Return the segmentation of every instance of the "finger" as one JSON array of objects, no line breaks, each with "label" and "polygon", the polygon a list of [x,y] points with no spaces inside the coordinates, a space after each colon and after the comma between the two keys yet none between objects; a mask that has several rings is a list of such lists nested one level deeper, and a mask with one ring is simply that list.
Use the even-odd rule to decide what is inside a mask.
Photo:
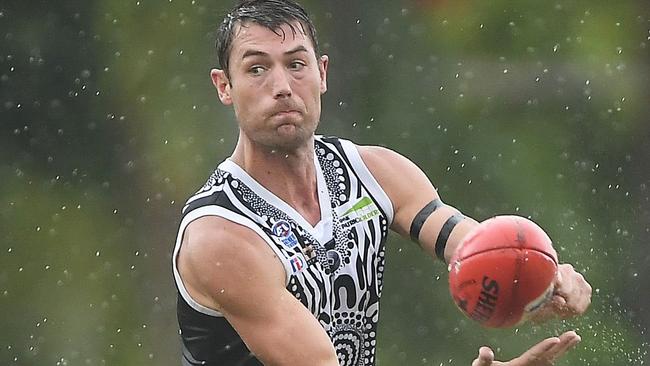
[{"label": "finger", "polygon": [[566,298],[561,295],[557,294],[554,294],[551,299],[550,304],[551,302],[552,306],[558,309],[564,309],[567,307],[567,303]]},{"label": "finger", "polygon": [[547,353],[549,360],[553,360],[557,359],[563,355],[569,350],[573,348],[581,341],[581,337],[573,331],[569,331],[562,334],[559,338],[560,342],[551,348]]},{"label": "finger", "polygon": [[569,317],[575,314],[573,312],[568,305],[567,300],[564,295],[558,294],[554,294],[551,299],[549,303],[550,310],[556,315],[563,318]]},{"label": "finger", "polygon": [[556,337],[553,337],[545,339],[532,347],[516,359],[523,365],[533,364],[533,362],[546,361],[551,361],[551,355],[555,353],[549,354],[549,353],[555,346],[561,342],[560,338]]},{"label": "finger", "polygon": [[[558,292],[554,294],[551,300],[551,305],[557,315],[564,318],[585,313],[591,302],[591,292],[586,281],[582,280],[583,282],[578,284],[575,291],[572,293],[566,293]],[[580,280],[576,276],[576,281]]]},{"label": "finger", "polygon": [[479,353],[477,358],[472,362],[472,366],[491,366],[494,360],[494,354],[492,350],[488,347],[483,346],[479,349]]}]

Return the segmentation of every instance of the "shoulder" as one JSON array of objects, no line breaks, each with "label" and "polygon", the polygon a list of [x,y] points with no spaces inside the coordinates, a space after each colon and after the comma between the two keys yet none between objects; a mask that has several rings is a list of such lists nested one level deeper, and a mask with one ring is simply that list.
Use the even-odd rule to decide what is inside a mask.
[{"label": "shoulder", "polygon": [[197,219],[188,225],[184,233],[181,247],[178,258],[178,268],[184,284],[193,297],[203,305],[219,310],[228,301],[228,297],[242,295],[248,290],[253,290],[260,285],[284,287],[285,281],[285,273],[281,263],[275,254],[262,238],[251,229],[218,216],[206,216]]},{"label": "shoulder", "polygon": [[369,145],[355,145],[358,151],[365,164],[371,169],[381,169],[396,163],[406,163],[411,161],[395,151],[385,147]]},{"label": "shoulder", "polygon": [[425,204],[438,197],[436,190],[424,172],[413,162],[399,153],[387,148],[376,146],[357,146],[358,150],[362,160],[391,201],[394,208],[395,214],[392,226],[399,232],[403,234],[407,233],[413,217]]},{"label": "shoulder", "polygon": [[377,146],[365,146],[357,145],[357,149],[361,158],[380,185],[390,194],[390,191],[407,185],[406,182],[420,181],[424,180],[428,183],[427,177],[417,165],[409,159],[397,152],[388,148]]},{"label": "shoulder", "polygon": [[[181,248],[181,252],[184,258],[198,262],[192,264],[202,264],[202,259],[206,257],[224,257],[246,252],[251,246],[246,239],[253,239],[250,230],[245,230],[245,227],[234,223],[221,217],[215,216],[203,216],[193,221],[188,225],[183,234],[183,240]],[[236,245],[237,242],[242,242],[242,245]]]}]

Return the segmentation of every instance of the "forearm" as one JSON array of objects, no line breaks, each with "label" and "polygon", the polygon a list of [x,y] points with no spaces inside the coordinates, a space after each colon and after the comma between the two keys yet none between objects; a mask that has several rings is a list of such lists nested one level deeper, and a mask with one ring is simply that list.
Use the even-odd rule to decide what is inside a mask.
[{"label": "forearm", "polygon": [[459,248],[463,239],[479,222],[469,217],[463,215],[456,209],[450,206],[445,205],[434,212],[426,219],[418,236],[417,240],[421,247],[430,255],[435,258],[441,255],[443,260],[448,263],[457,249]]},{"label": "forearm", "polygon": [[245,331],[246,335],[242,337],[250,349],[265,366],[290,366],[302,364],[307,364],[317,366],[338,366],[339,362],[334,348],[331,341],[322,328],[304,329],[298,329],[290,324],[276,324],[257,325],[254,329]]},{"label": "forearm", "polygon": [[444,253],[445,262],[449,263],[454,254],[461,246],[462,241],[465,237],[472,229],[478,225],[477,221],[469,217],[465,217],[462,221],[458,223],[450,234],[445,248]]},{"label": "forearm", "polygon": [[263,364],[269,366],[289,366],[305,364],[320,366],[335,366],[339,365],[336,351],[329,336],[314,316],[307,308],[285,289],[275,294],[272,299],[260,297],[248,308],[240,308],[234,313],[223,312],[250,349]]},{"label": "forearm", "polygon": [[[475,220],[463,216],[454,226],[452,221],[445,228],[445,224],[453,216],[461,213],[456,209],[443,203],[434,187],[424,173],[412,162],[396,153],[387,149],[376,147],[359,147],[359,151],[364,161],[388,196],[393,204],[394,210],[394,218],[391,229],[403,236],[409,237],[420,244],[423,249],[433,257],[439,257],[445,261],[449,260],[465,235],[477,224]],[[439,255],[435,254],[438,246]],[[399,170],[399,175],[394,173]],[[444,229],[450,229],[448,233]],[[426,207],[425,212],[421,210]]]}]

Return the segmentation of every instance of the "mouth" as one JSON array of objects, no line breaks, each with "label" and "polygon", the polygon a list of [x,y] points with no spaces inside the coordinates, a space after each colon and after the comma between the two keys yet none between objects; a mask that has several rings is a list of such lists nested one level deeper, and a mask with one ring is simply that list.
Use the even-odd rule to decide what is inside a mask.
[{"label": "mouth", "polygon": [[299,111],[295,110],[283,110],[285,111],[280,111],[273,114],[274,117],[283,117],[295,115],[299,115],[300,113]]}]

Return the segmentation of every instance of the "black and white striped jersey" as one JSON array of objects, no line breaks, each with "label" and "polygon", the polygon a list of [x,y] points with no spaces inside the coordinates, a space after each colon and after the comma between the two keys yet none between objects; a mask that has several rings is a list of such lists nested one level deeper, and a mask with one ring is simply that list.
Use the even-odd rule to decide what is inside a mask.
[{"label": "black and white striped jersey", "polygon": [[376,337],[385,253],[385,243],[393,214],[392,203],[363,162],[354,144],[343,139],[317,136],[315,140],[315,163],[321,219],[315,226],[310,225],[299,213],[249,176],[244,170],[230,160],[222,162],[201,189],[189,199],[185,205],[173,255],[173,271],[179,295],[177,311],[183,345],[183,365],[261,365],[243,344],[241,339],[219,312],[201,305],[190,297],[184,286],[176,265],[184,231],[188,224],[197,218],[210,215],[218,216],[250,228],[263,239],[282,261],[286,274],[286,287],[317,319],[330,337],[335,348],[341,365],[375,365]]}]

